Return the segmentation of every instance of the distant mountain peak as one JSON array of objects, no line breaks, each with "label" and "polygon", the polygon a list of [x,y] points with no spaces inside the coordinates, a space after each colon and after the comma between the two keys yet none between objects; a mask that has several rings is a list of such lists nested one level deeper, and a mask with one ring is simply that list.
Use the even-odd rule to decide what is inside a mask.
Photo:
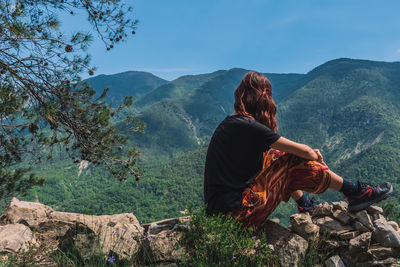
[{"label": "distant mountain peak", "polygon": [[115,105],[120,104],[125,96],[132,96],[137,99],[153,90],[154,89],[164,84],[168,83],[168,81],[158,77],[149,72],[137,71],[127,71],[125,72],[107,75],[103,74],[87,79],[90,85],[100,94],[104,88],[108,88],[110,89],[108,93],[107,100]]},{"label": "distant mountain peak", "polygon": [[398,68],[400,66],[400,62],[393,62],[377,61],[361,59],[343,58],[338,58],[326,62],[322,64],[311,70],[308,74],[312,74],[318,72],[325,71],[329,72],[335,69],[335,68],[341,71],[342,72],[349,70],[354,70],[355,68],[374,67],[387,68],[394,67]]}]

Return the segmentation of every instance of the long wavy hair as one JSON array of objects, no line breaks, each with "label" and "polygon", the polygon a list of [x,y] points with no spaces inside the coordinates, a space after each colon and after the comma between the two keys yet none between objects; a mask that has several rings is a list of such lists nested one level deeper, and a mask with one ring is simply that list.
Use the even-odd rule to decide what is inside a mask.
[{"label": "long wavy hair", "polygon": [[245,74],[241,82],[234,92],[235,101],[234,105],[234,109],[236,113],[253,119],[265,125],[276,133],[278,129],[278,126],[275,117],[277,109],[274,101],[272,97],[272,88],[268,79],[262,74],[254,71],[250,71]]}]

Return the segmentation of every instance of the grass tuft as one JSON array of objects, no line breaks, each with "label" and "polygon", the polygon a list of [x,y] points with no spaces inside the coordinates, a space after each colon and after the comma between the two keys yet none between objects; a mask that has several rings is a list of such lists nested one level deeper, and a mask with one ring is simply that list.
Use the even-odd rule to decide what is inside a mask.
[{"label": "grass tuft", "polygon": [[195,212],[191,211],[192,217],[190,224],[190,228],[186,230],[181,242],[182,246],[186,249],[187,256],[180,265],[185,266],[278,266],[278,262],[277,257],[273,256],[270,249],[267,244],[264,235],[260,237],[255,235],[255,231],[251,228],[246,228],[228,216],[220,215],[206,217],[205,208],[201,208]]}]

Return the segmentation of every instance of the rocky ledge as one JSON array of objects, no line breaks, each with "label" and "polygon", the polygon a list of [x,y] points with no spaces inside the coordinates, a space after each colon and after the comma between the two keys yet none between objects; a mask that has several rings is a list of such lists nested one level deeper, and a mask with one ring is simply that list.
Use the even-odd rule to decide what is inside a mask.
[{"label": "rocky ledge", "polygon": [[[14,197],[0,217],[0,253],[5,261],[9,255],[16,255],[39,247],[42,253],[35,254],[36,260],[42,266],[55,266],[50,252],[58,250],[67,252],[72,246],[78,251],[79,257],[83,259],[96,255],[115,255],[120,259],[130,259],[135,256],[139,264],[155,266],[175,266],[185,255],[185,249],[178,244],[184,233],[183,230],[190,228],[190,217],[173,218],[147,224],[141,225],[132,213],[97,216],[55,211],[51,208],[40,203],[20,201]],[[400,237],[398,224],[388,221],[382,216],[382,209],[374,206],[354,214],[347,212],[347,202],[338,202],[332,204],[322,203],[312,217],[307,214],[296,214],[291,216],[291,225],[288,229],[268,219],[258,233],[266,233],[266,240],[273,253],[277,255],[281,266],[296,266],[304,260],[307,252],[314,250],[317,255],[320,251],[326,256],[324,262],[318,266],[400,266]]]},{"label": "rocky ledge", "polygon": [[355,213],[347,212],[347,202],[342,201],[340,202],[335,202],[331,205],[325,202],[321,203],[315,213],[311,216],[307,213],[291,215],[290,219],[292,232],[296,233],[312,243],[321,251],[325,251],[329,258],[325,262],[325,266],[361,266],[365,267],[370,266],[400,266],[400,232],[398,224],[393,221],[387,221],[382,214],[382,208],[375,206],[371,206],[364,210]]}]

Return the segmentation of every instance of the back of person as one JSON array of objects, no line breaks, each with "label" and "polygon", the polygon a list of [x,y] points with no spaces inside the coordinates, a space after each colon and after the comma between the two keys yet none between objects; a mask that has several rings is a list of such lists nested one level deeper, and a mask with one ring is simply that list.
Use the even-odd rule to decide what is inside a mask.
[{"label": "back of person", "polygon": [[244,189],[248,187],[262,168],[263,152],[269,149],[269,145],[275,142],[280,137],[266,126],[252,119],[239,115],[232,115],[225,118],[217,128],[210,142],[209,148],[207,153],[205,169],[204,194],[208,214],[223,213],[240,208],[241,202],[241,195]]}]

